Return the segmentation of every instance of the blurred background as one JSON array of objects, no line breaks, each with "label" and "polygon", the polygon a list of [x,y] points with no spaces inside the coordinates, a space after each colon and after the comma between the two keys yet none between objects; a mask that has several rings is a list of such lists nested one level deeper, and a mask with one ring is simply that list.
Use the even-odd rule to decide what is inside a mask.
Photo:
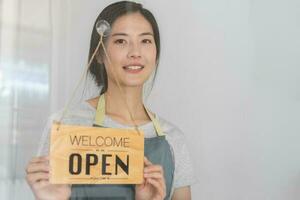
[{"label": "blurred background", "polygon": [[[281,0],[196,0],[174,1],[144,0],[140,2],[155,14],[160,27],[162,42],[162,52],[157,79],[153,90],[147,102],[154,111],[175,124],[184,132],[193,160],[198,183],[192,186],[193,199],[214,200],[300,200],[300,36],[300,0]],[[25,181],[25,167],[30,158],[36,154],[43,129],[50,114],[62,108],[69,98],[87,61],[90,35],[95,18],[104,7],[115,1],[103,0],[0,0],[0,174],[0,199],[34,199]]]}]

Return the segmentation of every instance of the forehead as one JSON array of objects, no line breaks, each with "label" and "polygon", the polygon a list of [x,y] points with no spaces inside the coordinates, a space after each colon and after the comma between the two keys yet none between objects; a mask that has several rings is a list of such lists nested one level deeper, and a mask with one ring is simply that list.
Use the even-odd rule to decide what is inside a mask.
[{"label": "forehead", "polygon": [[125,33],[129,33],[127,34],[133,33],[137,33],[149,32],[153,33],[152,27],[150,23],[145,18],[142,14],[138,13],[131,13],[122,16],[116,19],[112,26],[112,33],[120,32]]}]

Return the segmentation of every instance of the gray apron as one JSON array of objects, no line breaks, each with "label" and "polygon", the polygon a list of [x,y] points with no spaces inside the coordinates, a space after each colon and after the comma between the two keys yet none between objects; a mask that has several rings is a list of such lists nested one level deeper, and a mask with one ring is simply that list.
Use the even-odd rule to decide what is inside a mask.
[{"label": "gray apron", "polygon": [[[162,166],[164,171],[164,175],[166,186],[166,199],[170,199],[171,192],[172,188],[174,171],[174,163],[173,154],[171,148],[169,144],[165,138],[165,135],[162,131],[161,127],[157,118],[152,116],[152,114],[146,109],[149,116],[153,124],[157,134],[157,136],[152,138],[144,138],[145,145],[145,149],[144,154],[153,164],[157,164]],[[75,200],[134,200],[135,196],[135,185],[129,184],[124,184],[120,185],[116,184],[107,185],[97,184],[93,185],[83,184],[75,185],[75,184],[71,186],[72,191],[70,199]],[[105,114],[105,100],[104,95],[101,95],[99,99],[96,113],[95,122],[94,126],[103,127],[103,122]]]}]

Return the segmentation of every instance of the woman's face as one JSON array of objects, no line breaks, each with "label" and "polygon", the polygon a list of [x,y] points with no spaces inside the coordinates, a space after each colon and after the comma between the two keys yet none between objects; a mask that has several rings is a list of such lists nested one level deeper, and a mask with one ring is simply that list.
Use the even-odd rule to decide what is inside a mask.
[{"label": "woman's face", "polygon": [[110,58],[112,66],[104,54],[103,61],[106,67],[109,85],[111,81],[115,83],[113,72],[121,85],[127,87],[133,87],[142,86],[152,73],[156,66],[156,47],[152,28],[150,23],[139,13],[132,13],[119,17],[113,24],[111,34],[108,39],[106,45],[107,52]]}]

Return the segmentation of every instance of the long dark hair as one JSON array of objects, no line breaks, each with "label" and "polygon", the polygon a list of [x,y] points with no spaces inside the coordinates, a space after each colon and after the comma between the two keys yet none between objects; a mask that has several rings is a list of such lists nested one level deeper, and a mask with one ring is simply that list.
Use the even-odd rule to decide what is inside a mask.
[{"label": "long dark hair", "polygon": [[[92,33],[90,42],[89,61],[91,57],[96,48],[99,41],[100,37],[95,28],[96,23],[100,20],[105,20],[112,26],[115,21],[120,17],[125,15],[139,12],[151,25],[153,30],[156,47],[156,64],[158,64],[160,53],[160,37],[158,25],[152,13],[148,10],[144,8],[141,4],[133,2],[127,1],[121,1],[109,5],[100,13],[95,22]],[[107,75],[104,63],[99,63],[95,58],[90,65],[89,72],[92,76],[98,86],[103,86],[101,93],[106,92],[108,83],[107,80]],[[107,38],[104,38],[104,43]],[[154,79],[156,75],[156,70],[155,72]],[[101,55],[101,52],[97,53]]]}]

